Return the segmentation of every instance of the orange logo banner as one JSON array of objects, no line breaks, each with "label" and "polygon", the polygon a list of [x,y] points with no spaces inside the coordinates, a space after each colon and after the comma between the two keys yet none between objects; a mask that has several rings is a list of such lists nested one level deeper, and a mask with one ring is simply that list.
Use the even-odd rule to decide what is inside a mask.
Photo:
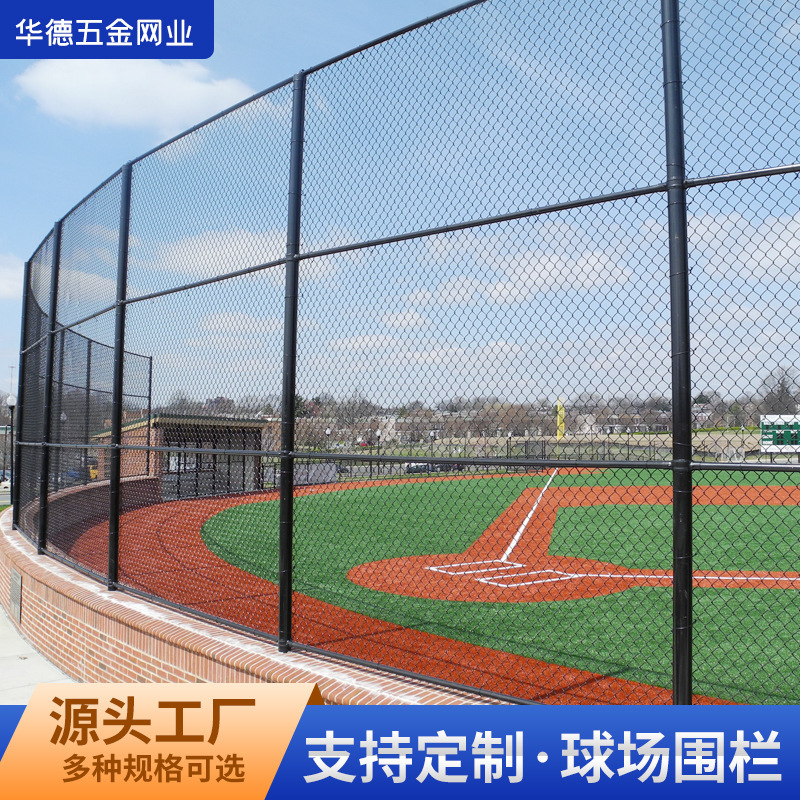
[{"label": "orange logo banner", "polygon": [[92,796],[107,797],[110,789],[116,798],[140,796],[178,798],[227,797],[255,800],[264,799],[306,705],[323,703],[315,684],[43,684],[38,686],[0,763],[0,785],[5,796],[91,800]]}]

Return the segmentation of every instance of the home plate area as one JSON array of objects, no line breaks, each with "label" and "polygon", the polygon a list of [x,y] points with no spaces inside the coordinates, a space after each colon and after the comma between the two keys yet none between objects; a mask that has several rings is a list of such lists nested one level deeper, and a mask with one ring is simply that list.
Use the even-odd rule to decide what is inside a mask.
[{"label": "home plate area", "polygon": [[[528,565],[511,562],[495,561],[467,562],[463,563],[428,567],[429,570],[450,575],[471,576],[479,582],[494,586],[508,587],[512,588],[594,577],[613,577],[609,574],[592,574],[570,573],[552,569],[530,570]],[[493,563],[500,566],[476,569],[470,568]],[[477,577],[481,573],[494,573],[490,576]],[[530,578],[527,580],[519,580],[522,578]]]},{"label": "home plate area", "polygon": [[[637,586],[668,587],[672,585],[672,571],[634,568],[580,557],[552,555],[548,552],[558,510],[570,507],[613,505],[670,505],[672,500],[672,487],[645,486],[598,487],[551,487],[555,471],[544,488],[528,488],[464,553],[403,557],[362,564],[350,570],[347,577],[355,583],[372,589],[410,597],[469,602],[543,602],[581,599],[613,594]],[[797,505],[797,489],[782,487],[712,487],[695,487],[694,502],[698,505]],[[747,588],[800,589],[800,572],[694,571],[694,585],[698,587],[741,589]],[[652,535],[647,529],[642,529],[642,536]]]}]

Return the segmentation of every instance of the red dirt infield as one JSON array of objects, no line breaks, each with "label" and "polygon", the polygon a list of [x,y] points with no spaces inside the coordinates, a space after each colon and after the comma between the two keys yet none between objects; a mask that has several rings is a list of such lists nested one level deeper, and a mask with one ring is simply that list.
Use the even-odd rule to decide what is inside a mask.
[{"label": "red dirt infield", "polygon": [[[465,552],[456,554],[397,558],[359,565],[349,571],[348,578],[355,583],[372,589],[407,596],[441,600],[472,602],[542,602],[581,599],[620,592],[635,586],[672,586],[672,571],[634,568],[582,558],[549,555],[548,549],[559,508],[610,505],[669,505],[672,500],[671,487],[553,487],[544,491],[538,488],[527,489]],[[693,501],[697,505],[796,505],[798,492],[781,487],[696,487]],[[698,587],[800,589],[800,573],[737,571],[695,572],[694,585]]]},{"label": "red dirt infield", "polygon": [[[671,704],[671,692],[667,689],[559,665],[445,638],[356,613],[295,592],[293,598],[293,641],[361,659],[486,690],[550,704]],[[222,510],[238,505],[277,500],[277,491],[245,495],[173,501],[123,514],[120,525],[119,584],[272,635],[277,633],[278,586],[231,565],[208,550],[201,537],[202,524]],[[609,570],[609,565],[584,559],[555,560],[545,552],[557,505],[596,504],[603,502],[669,504],[672,489],[658,487],[586,488],[557,488],[541,505],[533,521],[540,532],[527,543],[524,534],[513,553],[515,561],[575,572],[576,567]],[[550,587],[548,597],[536,597],[539,590],[526,587],[525,597],[512,597],[519,589],[500,587],[426,570],[428,596],[469,601],[491,599],[517,602],[555,598]],[[404,570],[419,570],[453,561],[452,556],[432,556],[363,564],[351,570],[350,577],[382,591],[399,592],[396,577]],[[530,489],[514,502],[466,552],[470,560],[494,559],[531,503],[531,495],[542,490]],[[796,504],[795,494],[788,489],[768,487],[696,488],[699,503]],[[68,557],[101,573],[105,573],[107,522],[69,536]],[[626,589],[635,582],[634,570],[618,567],[625,575],[602,579],[560,580],[558,593],[582,597]],[[377,486],[434,481],[483,479],[487,475],[395,479],[298,488],[296,496]],[[718,704],[730,701],[696,695],[693,702]],[[670,585],[669,575],[665,572],[659,585]],[[410,595],[408,583],[400,593]]]}]

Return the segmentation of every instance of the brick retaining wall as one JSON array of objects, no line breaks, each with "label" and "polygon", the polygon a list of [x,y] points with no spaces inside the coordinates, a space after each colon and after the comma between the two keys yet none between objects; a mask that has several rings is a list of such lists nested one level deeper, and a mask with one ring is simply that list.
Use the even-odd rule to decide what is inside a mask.
[{"label": "brick retaining wall", "polygon": [[191,617],[118,591],[111,591],[49,557],[38,555],[29,541],[11,526],[11,509],[0,516],[0,604],[10,614],[11,570],[22,576],[21,620],[11,620],[42,654],[76,680],[86,682],[316,682],[328,704],[438,704],[459,705],[497,702],[475,695],[433,686],[420,681],[387,675],[379,671],[345,664],[334,659],[301,653],[279,653],[274,645]]}]

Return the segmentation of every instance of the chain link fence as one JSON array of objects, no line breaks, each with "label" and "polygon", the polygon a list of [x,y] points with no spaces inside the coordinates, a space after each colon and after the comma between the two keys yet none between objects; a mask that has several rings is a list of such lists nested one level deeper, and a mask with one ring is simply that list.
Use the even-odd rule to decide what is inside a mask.
[{"label": "chain link fence", "polygon": [[523,702],[578,703],[798,702],[800,399],[800,205],[795,75],[800,67],[800,14],[779,2],[622,2],[594,6],[515,0],[472,2],[304,72],[164,144],[122,168],[59,221],[26,266],[13,520],[40,549],[109,584],[277,641],[279,648],[319,652]]}]

